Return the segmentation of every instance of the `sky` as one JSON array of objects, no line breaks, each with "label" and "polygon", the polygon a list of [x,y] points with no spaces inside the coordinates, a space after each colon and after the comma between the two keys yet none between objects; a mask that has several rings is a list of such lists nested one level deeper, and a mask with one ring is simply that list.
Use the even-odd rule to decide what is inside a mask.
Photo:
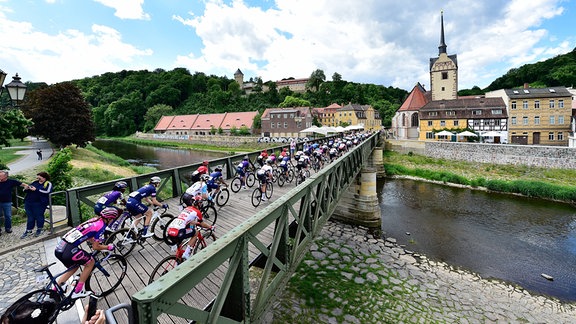
[{"label": "sky", "polygon": [[447,53],[458,55],[459,89],[484,88],[511,69],[570,52],[576,47],[576,0],[421,0],[407,1],[385,0],[106,0],[0,0],[0,68],[8,74],[6,84],[16,72],[24,81],[55,83],[126,70],[147,70],[185,68],[192,73],[198,72],[231,78],[238,68],[242,71],[245,79],[260,77],[264,81],[275,81],[290,77],[306,78],[317,69],[323,70],[328,81],[336,72],[346,81],[396,87],[410,91],[418,81],[429,90],[429,59],[437,56],[440,39],[440,16],[443,11]]}]

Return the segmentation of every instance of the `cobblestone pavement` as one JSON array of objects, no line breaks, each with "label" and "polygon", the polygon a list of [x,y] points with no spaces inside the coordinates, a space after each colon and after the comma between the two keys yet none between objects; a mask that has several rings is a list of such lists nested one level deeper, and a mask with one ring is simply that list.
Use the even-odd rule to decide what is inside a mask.
[{"label": "cobblestone pavement", "polygon": [[495,280],[487,280],[474,273],[453,268],[445,263],[432,261],[423,256],[409,253],[395,244],[395,239],[376,239],[364,229],[330,221],[324,227],[321,234],[313,244],[308,255],[286,289],[283,297],[276,302],[273,312],[267,314],[266,323],[322,322],[326,323],[576,323],[576,303],[562,303],[552,298],[534,295],[521,288]]}]

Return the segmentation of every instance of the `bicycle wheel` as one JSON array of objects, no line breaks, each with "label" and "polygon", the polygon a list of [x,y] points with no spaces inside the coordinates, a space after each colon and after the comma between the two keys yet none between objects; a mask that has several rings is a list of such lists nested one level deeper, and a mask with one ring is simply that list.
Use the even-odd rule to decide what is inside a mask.
[{"label": "bicycle wheel", "polygon": [[163,214],[154,220],[151,225],[151,229],[154,234],[153,237],[155,240],[162,241],[164,238],[165,229],[170,221],[174,218],[174,216],[170,214]]},{"label": "bicycle wheel", "polygon": [[114,291],[121,283],[126,274],[127,268],[127,260],[121,255],[117,254],[113,254],[107,258],[106,254],[101,253],[94,257],[101,259],[96,261],[100,264],[96,264],[86,283],[87,290],[92,291],[96,297],[105,297]]},{"label": "bicycle wheel", "polygon": [[228,202],[230,195],[229,190],[226,188],[222,188],[216,197],[216,203],[219,207],[223,207]]},{"label": "bicycle wheel", "polygon": [[237,193],[241,189],[242,185],[241,180],[239,177],[235,177],[231,182],[231,188],[232,192]]},{"label": "bicycle wheel", "polygon": [[125,257],[132,251],[137,243],[137,233],[130,229],[126,228],[122,228],[114,232],[106,239],[105,244],[115,244],[116,252],[120,254]]},{"label": "bicycle wheel", "polygon": [[177,258],[177,257],[173,255],[165,258],[159,262],[152,272],[149,279],[148,284],[150,284],[155,281],[168,272],[173,269],[184,261],[182,258]]},{"label": "bicycle wheel", "polygon": [[174,245],[178,244],[177,243],[173,238],[167,235],[168,228],[169,228],[171,223],[178,218],[175,218],[177,217],[173,218],[166,224],[166,225],[163,230],[163,239],[165,243],[171,246]]},{"label": "bicycle wheel", "polygon": [[271,182],[267,184],[266,188],[266,192],[265,194],[267,199],[271,199],[273,192],[273,182],[272,184]]},{"label": "bicycle wheel", "polygon": [[214,225],[216,223],[217,217],[217,212],[215,208],[211,205],[206,205],[208,206],[203,206],[201,210],[203,218],[203,221],[210,225]]},{"label": "bicycle wheel", "polygon": [[246,180],[245,178],[246,184],[249,188],[253,187],[256,181],[256,179],[255,174],[251,172],[246,175]]},{"label": "bicycle wheel", "polygon": [[277,184],[278,182],[279,187],[282,187],[286,181],[286,175],[282,172],[278,177]]},{"label": "bicycle wheel", "polygon": [[258,207],[261,201],[261,196],[262,196],[260,188],[256,188],[253,192],[251,198],[252,205],[255,207]]},{"label": "bicycle wheel", "polygon": [[310,177],[311,175],[309,170],[307,168],[304,172],[305,177],[306,179]]},{"label": "bicycle wheel", "polygon": [[20,298],[7,308],[4,314],[7,316],[12,315],[18,322],[25,323],[53,323],[56,319],[59,313],[60,309],[61,296],[57,292],[50,289],[40,289],[28,293]]},{"label": "bicycle wheel", "polygon": [[288,175],[287,182],[291,183],[294,179],[294,170],[290,169],[289,171],[288,169]]}]

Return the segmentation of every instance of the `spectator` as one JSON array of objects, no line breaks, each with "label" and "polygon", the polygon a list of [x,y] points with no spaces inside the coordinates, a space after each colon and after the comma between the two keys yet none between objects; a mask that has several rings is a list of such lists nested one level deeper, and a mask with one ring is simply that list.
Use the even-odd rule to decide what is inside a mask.
[{"label": "spectator", "polygon": [[37,174],[37,180],[28,186],[26,196],[24,200],[24,205],[27,216],[27,223],[26,230],[21,237],[23,239],[31,234],[36,224],[36,231],[35,236],[38,237],[42,232],[44,224],[44,213],[48,206],[49,202],[49,195],[53,190],[49,174],[45,172],[41,172]]},{"label": "spectator", "polygon": [[38,157],[38,160],[42,160],[42,150],[40,149],[38,149],[36,153],[37,153]]},{"label": "spectator", "polygon": [[[28,185],[17,180],[8,178],[9,172],[5,170],[0,170],[0,220],[2,220],[2,215],[4,220],[4,225],[6,233],[12,233],[12,196],[13,188],[20,186],[27,190]],[[0,227],[0,235],[1,233],[1,225]]]}]

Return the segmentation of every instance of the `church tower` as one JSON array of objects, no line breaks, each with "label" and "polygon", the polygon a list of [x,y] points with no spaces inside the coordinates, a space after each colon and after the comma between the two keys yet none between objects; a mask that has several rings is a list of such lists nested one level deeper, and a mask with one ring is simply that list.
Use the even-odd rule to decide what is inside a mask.
[{"label": "church tower", "polygon": [[441,32],[438,58],[430,58],[430,82],[432,97],[432,101],[443,100],[457,99],[458,83],[458,76],[457,55],[447,55],[447,47],[445,43],[443,15],[441,11]]},{"label": "church tower", "polygon": [[235,81],[239,84],[241,90],[243,87],[243,76],[244,76],[241,70],[238,68],[236,72],[234,73],[234,77]]}]

